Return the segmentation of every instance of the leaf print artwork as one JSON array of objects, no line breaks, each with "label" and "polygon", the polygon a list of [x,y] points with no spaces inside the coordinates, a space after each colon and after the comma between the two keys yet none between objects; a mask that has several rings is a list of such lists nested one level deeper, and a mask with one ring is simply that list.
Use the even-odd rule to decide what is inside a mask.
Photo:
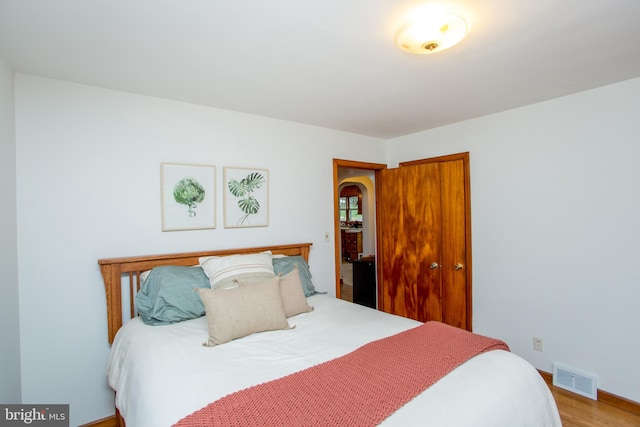
[{"label": "leaf print artwork", "polygon": [[252,172],[244,178],[239,180],[229,180],[228,185],[228,190],[234,197],[239,198],[237,205],[244,214],[244,215],[239,218],[236,224],[239,226],[243,226],[248,220],[250,215],[256,215],[260,210],[261,206],[259,201],[253,195],[254,192],[265,184],[265,177],[260,173],[256,172]]},{"label": "leaf print artwork", "polygon": [[180,180],[175,186],[173,190],[173,195],[176,202],[187,206],[187,210],[189,218],[196,217],[197,213],[195,210],[200,203],[204,200],[206,193],[204,188],[197,180],[188,177]]}]

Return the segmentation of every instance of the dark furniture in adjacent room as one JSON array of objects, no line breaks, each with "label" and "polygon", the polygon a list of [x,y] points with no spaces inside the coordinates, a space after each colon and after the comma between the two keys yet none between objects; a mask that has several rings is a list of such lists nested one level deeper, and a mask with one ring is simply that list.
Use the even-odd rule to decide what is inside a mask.
[{"label": "dark furniture in adjacent room", "polygon": [[362,305],[376,309],[376,276],[375,261],[373,257],[368,257],[359,260],[355,260],[352,262],[353,268],[353,302]]}]

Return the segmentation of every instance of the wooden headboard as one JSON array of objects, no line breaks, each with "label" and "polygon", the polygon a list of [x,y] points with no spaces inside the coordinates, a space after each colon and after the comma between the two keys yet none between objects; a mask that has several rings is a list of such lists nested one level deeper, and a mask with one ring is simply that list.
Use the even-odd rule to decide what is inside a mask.
[{"label": "wooden headboard", "polygon": [[123,323],[122,291],[123,285],[123,278],[128,277],[129,287],[129,309],[128,318],[133,318],[135,314],[134,301],[135,295],[140,288],[140,274],[157,266],[168,265],[189,266],[199,264],[199,257],[256,253],[270,250],[274,254],[280,254],[289,256],[298,255],[308,261],[311,243],[244,248],[184,253],[102,259],[98,261],[105,284],[109,343],[112,343],[117,332]]}]

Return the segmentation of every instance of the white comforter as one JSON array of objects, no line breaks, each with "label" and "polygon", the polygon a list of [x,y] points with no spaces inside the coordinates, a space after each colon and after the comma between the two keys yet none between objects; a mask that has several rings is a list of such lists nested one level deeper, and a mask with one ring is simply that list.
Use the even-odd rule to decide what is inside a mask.
[{"label": "white comforter", "polygon": [[[165,326],[147,326],[138,318],[132,319],[119,331],[113,344],[108,367],[108,382],[116,392],[116,404],[129,427],[170,426],[185,416],[232,392],[286,375],[345,354],[368,342],[414,327],[419,324],[412,320],[390,315],[324,295],[314,295],[307,300],[316,310],[288,319],[294,329],[259,333],[215,347],[202,347],[208,336],[206,318],[202,318]],[[509,352],[498,350],[484,353],[463,364],[385,420],[385,426],[507,426],[512,427],[523,426],[540,427],[561,425],[556,405],[548,388],[537,372],[528,362]]]}]

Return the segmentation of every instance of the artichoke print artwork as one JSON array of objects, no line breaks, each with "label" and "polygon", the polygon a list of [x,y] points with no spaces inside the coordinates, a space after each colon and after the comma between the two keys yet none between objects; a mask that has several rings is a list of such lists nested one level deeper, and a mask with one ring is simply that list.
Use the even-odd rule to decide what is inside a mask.
[{"label": "artichoke print artwork", "polygon": [[211,229],[216,227],[216,192],[215,188],[216,176],[216,170],[215,165],[161,162],[161,209],[162,231],[198,230],[205,229]]},{"label": "artichoke print artwork", "polygon": [[230,179],[227,184],[228,190],[237,199],[237,206],[243,214],[237,221],[235,225],[241,227],[247,225],[251,215],[255,215],[260,212],[261,206],[259,199],[255,197],[255,192],[266,184],[265,176],[261,173],[255,171],[250,173],[246,177],[239,179]]},{"label": "artichoke print artwork", "polygon": [[188,177],[180,180],[175,186],[173,190],[173,195],[176,202],[187,206],[187,210],[189,218],[194,218],[197,214],[195,210],[200,203],[204,200],[206,193],[204,187],[195,179]]}]

